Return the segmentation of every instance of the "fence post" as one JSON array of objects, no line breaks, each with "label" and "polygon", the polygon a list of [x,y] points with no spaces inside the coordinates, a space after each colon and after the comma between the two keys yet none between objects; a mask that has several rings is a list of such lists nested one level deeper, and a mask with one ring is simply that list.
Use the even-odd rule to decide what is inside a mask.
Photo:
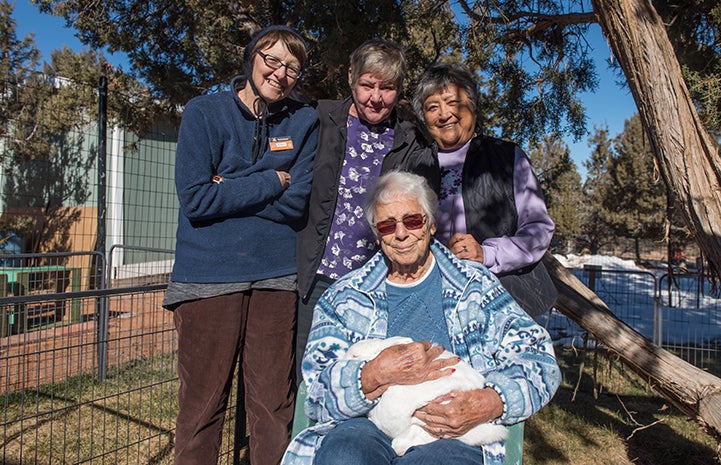
[{"label": "fence post", "polygon": [[598,273],[599,278],[602,271],[602,266],[598,265],[584,264],[584,270],[588,272],[589,279],[588,280],[588,287],[590,290],[595,292],[595,282]]},{"label": "fence post", "polygon": [[655,275],[654,278],[653,316],[653,343],[660,347],[663,342],[662,338],[663,330],[663,309],[661,293],[661,288],[662,284],[658,282]]},{"label": "fence post", "polygon": [[[98,96],[98,160],[97,167],[98,179],[97,226],[96,251],[105,258],[106,248],[106,216],[107,208],[106,193],[107,177],[106,173],[107,165],[107,77],[103,76],[99,79]],[[107,373],[108,302],[108,297],[104,296],[97,299],[97,343],[98,377],[100,381],[104,381]],[[96,264],[95,276],[96,288],[105,290],[105,264],[108,260],[99,260]]]},{"label": "fence post", "polygon": [[700,306],[701,296],[706,294],[705,293],[704,285],[703,280],[704,276],[703,257],[702,252],[701,255],[696,258],[696,267],[698,275],[697,283],[696,306],[697,310]]}]

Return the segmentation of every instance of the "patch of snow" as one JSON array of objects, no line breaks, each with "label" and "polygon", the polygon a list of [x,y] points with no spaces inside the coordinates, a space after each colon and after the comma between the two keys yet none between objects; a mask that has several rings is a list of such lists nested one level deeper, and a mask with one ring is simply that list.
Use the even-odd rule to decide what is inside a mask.
[{"label": "patch of snow", "polygon": [[[588,282],[589,273],[583,270],[584,265],[597,265],[610,272],[595,274],[595,292],[618,318],[651,340],[656,336],[656,341],[664,346],[702,347],[718,351],[721,338],[721,299],[711,294],[710,282],[699,279],[698,275],[681,273],[674,276],[671,287],[665,269],[648,270],[638,266],[633,261],[611,256],[589,255],[554,255],[557,260],[566,267],[583,282]],[[541,318],[556,342],[563,344],[578,344],[584,332],[574,323],[558,312],[553,312],[550,316],[546,315]]]},{"label": "patch of snow", "polygon": [[604,269],[613,270],[619,270],[640,271],[644,269],[636,265],[636,263],[632,260],[626,260],[618,257],[598,255],[578,255],[570,254],[565,256],[556,254],[553,256],[567,268],[583,268],[584,265],[596,265],[600,266]]}]

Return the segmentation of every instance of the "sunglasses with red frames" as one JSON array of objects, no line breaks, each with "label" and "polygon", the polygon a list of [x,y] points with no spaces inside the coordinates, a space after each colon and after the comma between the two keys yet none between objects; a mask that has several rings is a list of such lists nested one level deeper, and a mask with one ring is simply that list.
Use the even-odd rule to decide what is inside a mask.
[{"label": "sunglasses with red frames", "polygon": [[397,223],[401,222],[407,230],[416,230],[421,228],[426,223],[426,216],[419,213],[404,216],[401,220],[390,219],[377,222],[375,225],[377,231],[382,235],[390,234],[395,232]]}]

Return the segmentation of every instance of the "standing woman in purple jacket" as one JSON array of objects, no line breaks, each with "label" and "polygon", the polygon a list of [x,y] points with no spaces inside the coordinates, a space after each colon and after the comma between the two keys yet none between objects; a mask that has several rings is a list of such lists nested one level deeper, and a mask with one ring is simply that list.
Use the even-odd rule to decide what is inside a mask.
[{"label": "standing woman in purple jacket", "polygon": [[548,213],[541,189],[526,154],[516,144],[483,135],[477,126],[477,104],[479,96],[476,81],[471,72],[463,66],[445,63],[432,66],[420,78],[413,100],[414,109],[437,144],[441,176],[437,238],[459,257],[483,263],[489,270],[498,276],[504,286],[525,311],[535,318],[550,309],[555,302],[556,290],[541,260],[550,245],[555,226]]},{"label": "standing woman in purple jacket", "polygon": [[229,91],[195,97],[185,107],[179,133],[176,158],[176,187],[180,203],[174,268],[163,305],[173,310],[178,339],[179,410],[175,438],[175,465],[217,463],[224,418],[236,363],[240,356],[244,399],[250,431],[249,454],[253,465],[277,465],[289,441],[294,407],[293,359],[296,316],[296,238],[309,198],[318,126],[317,114],[313,108],[288,98],[302,74],[307,55],[304,41],[295,31],[283,26],[272,26],[258,32],[243,52],[243,74],[233,79]]},{"label": "standing woman in purple jacket", "polygon": [[437,190],[440,178],[437,160],[430,145],[413,122],[403,117],[397,109],[406,72],[406,62],[404,49],[392,41],[375,38],[364,42],[351,53],[347,79],[352,93],[345,100],[321,100],[316,103],[320,123],[317,154],[314,163],[314,177],[310,198],[307,224],[298,236],[298,328],[296,348],[298,382],[302,379],[300,366],[311,325],[315,304],[331,283],[347,273],[362,266],[378,249],[373,232],[363,220],[365,195],[370,184],[382,174],[395,170],[411,172],[425,177],[433,189]]}]

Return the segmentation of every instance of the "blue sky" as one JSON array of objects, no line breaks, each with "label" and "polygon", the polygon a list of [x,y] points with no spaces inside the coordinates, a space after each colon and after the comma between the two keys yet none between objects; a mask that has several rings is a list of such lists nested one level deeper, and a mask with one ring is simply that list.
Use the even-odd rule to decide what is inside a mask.
[{"label": "blue sky", "polygon": [[[596,92],[580,94],[587,111],[587,126],[589,133],[593,133],[595,127],[608,126],[610,137],[614,137],[623,130],[624,121],[636,113],[637,109],[628,89],[619,87],[616,83],[617,77],[608,67],[606,60],[612,55],[598,25],[592,25],[587,38],[594,51],[594,58],[599,78],[599,85]],[[66,28],[63,20],[50,15],[42,14],[27,0],[17,0],[14,13],[17,24],[17,33],[19,38],[34,32],[34,39],[45,60],[49,60],[51,51],[61,48],[65,45],[78,51],[84,47],[74,35],[74,31]],[[565,139],[581,175],[585,177],[586,171],[582,162],[587,159],[591,151],[587,144],[587,137],[575,143],[570,136]],[[124,57],[120,54],[112,55],[105,53],[107,60],[116,65],[121,65],[126,71],[129,67]]]},{"label": "blue sky", "polygon": [[[637,112],[637,108],[628,87],[620,87],[617,83],[619,78],[606,62],[613,56],[599,25],[591,25],[586,38],[594,51],[593,55],[599,80],[598,89],[593,93],[580,93],[580,98],[586,108],[587,126],[590,137],[596,128],[607,126],[609,130],[609,136],[614,137],[624,129],[624,122]],[[591,151],[587,144],[587,137],[575,143],[569,136],[566,141],[570,149],[572,157],[578,166],[579,171],[584,177],[586,171],[581,162],[587,159]]]}]

